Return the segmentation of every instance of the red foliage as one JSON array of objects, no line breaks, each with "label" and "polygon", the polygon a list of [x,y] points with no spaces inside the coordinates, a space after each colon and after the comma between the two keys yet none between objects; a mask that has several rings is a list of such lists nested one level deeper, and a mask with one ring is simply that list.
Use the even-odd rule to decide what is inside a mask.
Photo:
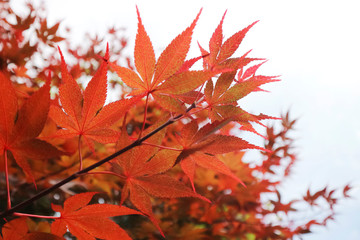
[{"label": "red foliage", "polygon": [[88,192],[75,195],[67,199],[64,203],[64,208],[58,205],[52,205],[53,210],[58,212],[62,215],[54,221],[51,226],[51,232],[56,235],[62,236],[66,233],[67,229],[79,239],[93,239],[97,238],[106,239],[131,239],[125,231],[112,221],[108,219],[109,217],[134,214],[140,214],[140,213],[127,207],[108,204],[97,204],[87,205],[96,193],[92,192]]},{"label": "red foliage", "polygon": [[[276,81],[278,77],[257,75],[262,59],[248,57],[249,52],[239,57],[233,56],[246,35],[256,22],[241,30],[224,41],[222,30],[225,13],[209,42],[209,52],[200,46],[202,56],[186,60],[195,27],[200,16],[201,10],[190,25],[169,44],[157,59],[137,8],[138,24],[134,54],[134,70],[128,57],[123,56],[121,50],[128,44],[115,27],[107,32],[113,37],[104,54],[95,50],[104,43],[99,37],[91,38],[88,48],[77,47],[71,50],[69,41],[59,35],[60,22],[49,27],[44,12],[28,4],[29,14],[25,16],[16,15],[7,1],[1,1],[0,80],[0,171],[6,174],[0,181],[1,216],[4,220],[0,239],[63,239],[70,236],[80,239],[158,239],[165,238],[172,239],[289,239],[310,232],[313,225],[324,225],[335,216],[334,208],[340,199],[349,197],[350,185],[344,186],[340,195],[328,186],[314,193],[309,190],[303,197],[284,202],[278,189],[282,181],[291,174],[296,158],[292,150],[294,141],[287,136],[296,122],[287,115],[282,117],[282,130],[276,131],[274,127],[267,127],[264,147],[256,146],[236,136],[231,135],[231,129],[237,128],[260,135],[253,127],[255,123],[264,126],[262,120],[280,119],[262,114],[256,115],[247,112],[239,106],[238,101],[252,92],[263,91],[262,85]],[[121,87],[120,100],[106,104],[108,85]],[[321,209],[324,214],[318,217],[294,220],[294,216],[305,211],[304,206],[311,210]],[[256,163],[247,163],[243,157],[248,149],[261,151],[262,159]],[[52,53],[41,66],[37,66],[34,57],[50,51]],[[55,54],[57,42],[63,42],[67,47],[62,54]],[[82,83],[82,75],[93,77],[84,89]],[[194,63],[203,60],[203,69],[191,70]],[[65,62],[66,54],[75,59],[75,64],[68,66]],[[108,70],[118,75],[120,79],[109,81]],[[32,44],[28,35],[35,31],[36,44]],[[36,183],[37,189],[32,188],[32,183]],[[41,221],[32,221],[38,217]]]}]

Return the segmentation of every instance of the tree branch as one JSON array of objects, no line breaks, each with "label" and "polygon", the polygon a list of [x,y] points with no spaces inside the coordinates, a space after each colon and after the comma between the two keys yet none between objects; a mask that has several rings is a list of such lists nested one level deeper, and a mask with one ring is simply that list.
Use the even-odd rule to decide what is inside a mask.
[{"label": "tree branch", "polygon": [[29,205],[35,201],[43,197],[64,185],[69,182],[94,169],[104,164],[105,163],[110,161],[122,154],[133,148],[142,144],[146,140],[168,126],[175,122],[192,109],[196,107],[194,102],[190,107],[189,106],[184,114],[180,114],[176,116],[171,118],[165,123],[143,137],[135,141],[122,149],[107,157],[98,162],[93,164],[88,167],[76,172],[68,177],[59,182],[52,186],[42,191],[30,198],[22,202],[11,208],[6,210],[0,214],[0,218],[4,218],[13,214],[22,208]]}]

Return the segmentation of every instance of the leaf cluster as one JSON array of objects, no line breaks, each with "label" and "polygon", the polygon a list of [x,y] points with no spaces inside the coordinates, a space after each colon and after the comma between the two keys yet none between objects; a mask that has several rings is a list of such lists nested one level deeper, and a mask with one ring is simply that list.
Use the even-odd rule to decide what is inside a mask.
[{"label": "leaf cluster", "polygon": [[[100,37],[90,38],[90,47],[70,49],[69,41],[59,35],[60,22],[50,27],[41,11],[28,4],[29,14],[25,16],[17,15],[6,1],[1,1],[1,25],[3,29],[0,45],[0,169],[4,176],[0,181],[1,217],[5,219],[2,228],[2,239],[62,239],[69,237],[80,239],[192,239],[289,239],[309,232],[313,225],[324,225],[335,216],[334,208],[339,199],[349,197],[350,185],[343,187],[342,196],[336,196],[336,190],[327,187],[315,193],[307,192],[303,197],[286,202],[282,200],[278,187],[291,172],[297,156],[292,152],[293,142],[288,133],[296,122],[287,115],[281,118],[283,129],[276,133],[275,127],[265,127],[263,120],[281,120],[264,114],[253,114],[244,110],[239,101],[250,93],[262,91],[263,84],[278,81],[277,77],[256,74],[264,59],[248,57],[249,52],[235,57],[245,36],[256,22],[237,32],[225,40],[222,31],[225,13],[210,39],[208,50],[199,45],[200,55],[193,58],[188,58],[192,35],[201,14],[201,10],[187,28],[173,39],[156,60],[152,43],[137,8],[138,25],[134,53],[134,64],[121,52],[128,42],[118,34],[121,30],[114,27],[107,32],[114,37],[104,52],[95,50],[103,43]],[[294,224],[291,213],[303,211],[296,204],[305,203],[311,207],[320,207],[319,200],[327,203],[327,212],[322,219],[312,218]],[[264,146],[257,146],[231,133],[234,129],[251,132],[265,138]],[[43,54],[47,48],[60,53],[45,59],[46,66],[36,67],[33,59],[36,54]],[[244,161],[244,154],[249,150],[262,152],[261,160],[255,164]],[[115,101],[108,101],[110,85],[120,88]],[[39,42],[33,46],[27,35],[34,31]],[[267,132],[264,137],[255,130],[254,125],[262,125]],[[53,46],[62,41],[68,46],[57,50]],[[71,66],[67,64],[68,54],[77,62]],[[82,76],[92,76],[85,88]],[[202,68],[194,70],[194,63],[202,61]],[[17,22],[9,22],[12,15]],[[283,220],[268,221],[275,218]]]}]

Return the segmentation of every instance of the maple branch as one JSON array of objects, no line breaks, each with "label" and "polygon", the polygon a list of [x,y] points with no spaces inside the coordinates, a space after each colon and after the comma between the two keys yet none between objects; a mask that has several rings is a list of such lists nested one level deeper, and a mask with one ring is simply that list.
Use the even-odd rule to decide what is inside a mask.
[{"label": "maple branch", "polygon": [[0,219],[8,216],[15,213],[15,212],[24,207],[29,205],[33,202],[43,197],[64,185],[98,167],[112,160],[120,155],[137,146],[140,146],[143,142],[157,133],[166,127],[172,124],[178,120],[184,115],[197,106],[194,103],[186,109],[185,113],[183,113],[171,118],[166,122],[154,130],[143,137],[133,142],[127,146],[107,157],[98,162],[91,165],[73,174],[59,182],[48,188],[42,191],[30,198],[22,202],[11,208],[4,211],[0,214]]}]

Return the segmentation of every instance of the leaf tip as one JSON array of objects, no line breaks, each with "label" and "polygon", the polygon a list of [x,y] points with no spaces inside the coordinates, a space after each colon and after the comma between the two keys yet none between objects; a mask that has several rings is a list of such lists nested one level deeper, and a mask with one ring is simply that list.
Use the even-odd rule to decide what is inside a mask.
[{"label": "leaf tip", "polygon": [[257,20],[253,22],[249,27],[250,28],[259,22],[261,20]]},{"label": "leaf tip", "polygon": [[194,29],[197,22],[202,12],[203,8],[200,8],[200,9],[196,17],[190,27],[190,28]]},{"label": "leaf tip", "polygon": [[106,52],[104,58],[104,59],[107,63],[109,59],[109,44],[107,41]]},{"label": "leaf tip", "polygon": [[227,13],[227,9],[226,9],[222,17],[220,24],[220,26],[222,26],[224,19]]},{"label": "leaf tip", "polygon": [[141,26],[142,24],[142,19],[141,18],[139,9],[137,5],[136,4],[136,9],[138,21],[138,29],[140,24]]}]

